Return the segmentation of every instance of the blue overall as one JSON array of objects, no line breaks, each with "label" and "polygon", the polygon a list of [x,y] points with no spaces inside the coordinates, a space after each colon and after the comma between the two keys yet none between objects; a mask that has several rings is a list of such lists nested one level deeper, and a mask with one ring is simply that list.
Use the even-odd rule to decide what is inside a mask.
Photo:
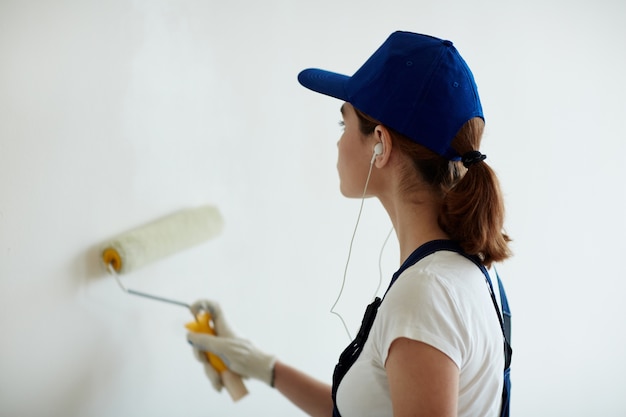
[{"label": "blue overall", "polygon": [[[504,288],[500,279],[496,272],[502,307],[502,313],[496,300],[492,283],[487,270],[478,257],[469,255],[463,252],[459,245],[449,240],[435,240],[421,246],[412,253],[393,276],[387,292],[405,270],[427,256],[437,251],[444,250],[457,252],[473,262],[483,273],[488,284],[492,300],[498,316],[503,333],[505,358],[504,371],[504,383],[502,397],[501,417],[508,417],[509,413],[511,389],[510,374],[510,367],[512,352],[510,343],[511,337],[511,315],[508,302]],[[333,402],[333,417],[341,417],[337,406],[336,397],[339,384],[350,368],[357,360],[363,348],[368,337],[382,299],[377,297],[367,308],[357,336],[343,352],[340,357],[333,374],[332,396]]]}]

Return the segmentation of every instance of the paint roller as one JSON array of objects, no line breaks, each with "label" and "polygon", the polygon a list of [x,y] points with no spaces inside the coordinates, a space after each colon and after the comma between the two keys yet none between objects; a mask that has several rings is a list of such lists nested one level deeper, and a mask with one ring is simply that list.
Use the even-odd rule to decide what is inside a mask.
[{"label": "paint roller", "polygon": [[[223,223],[221,215],[218,209],[212,206],[204,206],[195,208],[182,210],[122,234],[108,241],[102,246],[101,259],[107,269],[115,278],[120,288],[127,293],[185,307],[191,311],[191,306],[187,303],[126,288],[119,278],[119,274],[126,274],[145,265],[201,243],[215,236],[221,232]],[[248,392],[240,376],[230,371],[218,356],[207,352],[207,358],[210,364],[219,372],[223,382],[232,399],[236,401],[245,396]],[[209,312],[201,312],[195,317],[195,322],[188,323],[186,327],[191,331],[207,333],[215,335],[214,324]]]}]

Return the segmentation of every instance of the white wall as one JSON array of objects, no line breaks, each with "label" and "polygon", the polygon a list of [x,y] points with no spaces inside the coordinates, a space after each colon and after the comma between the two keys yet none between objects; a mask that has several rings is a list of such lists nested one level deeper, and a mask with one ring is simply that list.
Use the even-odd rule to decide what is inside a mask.
[{"label": "white wall", "polygon": [[[514,237],[515,258],[501,266],[514,314],[513,416],[624,416],[626,405],[621,389],[626,368],[623,323],[625,200],[623,157],[626,150],[623,123],[626,116],[625,3],[620,1],[387,1],[262,1],[3,1],[0,5],[0,416],[112,416],[301,415],[292,405],[258,382],[248,382],[251,395],[237,404],[213,392],[185,342],[184,323],[192,319],[184,309],[125,295],[99,267],[96,246],[107,238],[181,208],[210,203],[219,206],[227,222],[221,237],[123,277],[129,287],[190,302],[202,296],[219,299],[237,330],[266,350],[328,381],[336,358],[347,341],[340,322],[328,312],[337,294],[359,202],[340,198],[335,166],[340,102],[305,90],[295,81],[298,71],[311,65],[351,74],[394,29],[406,29],[452,38],[475,72],[489,126],[483,150],[500,175],[507,200],[509,233]],[[368,201],[357,237],[345,294],[338,306],[354,330],[377,282],[378,252],[390,225],[376,201]],[[384,256],[385,282],[397,266],[396,248],[391,244]]]}]

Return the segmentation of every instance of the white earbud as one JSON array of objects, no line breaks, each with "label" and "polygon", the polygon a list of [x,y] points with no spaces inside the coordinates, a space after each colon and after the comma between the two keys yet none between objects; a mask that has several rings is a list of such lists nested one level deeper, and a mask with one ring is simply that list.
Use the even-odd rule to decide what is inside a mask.
[{"label": "white earbud", "polygon": [[382,154],[383,152],[383,146],[380,142],[376,144],[374,148],[374,152],[372,156],[371,163],[372,165],[374,162],[376,157]]}]

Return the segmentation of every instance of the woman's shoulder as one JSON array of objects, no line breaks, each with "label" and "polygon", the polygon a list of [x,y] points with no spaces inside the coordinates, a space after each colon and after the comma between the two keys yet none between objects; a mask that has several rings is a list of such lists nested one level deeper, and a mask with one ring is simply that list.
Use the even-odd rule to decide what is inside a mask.
[{"label": "woman's shoulder", "polygon": [[407,268],[398,278],[396,284],[410,285],[411,284],[423,286],[437,286],[454,287],[463,286],[463,284],[480,283],[484,283],[484,276],[482,272],[473,262],[462,255],[455,252],[442,250],[429,255],[425,257],[413,265]]},{"label": "woman's shoulder", "polygon": [[458,253],[449,251],[438,251],[424,258],[401,273],[398,278],[388,291],[384,299],[397,306],[410,306],[413,310],[417,304],[425,308],[432,307],[440,310],[446,306],[450,310],[461,310],[465,312],[473,309],[472,304],[479,300],[482,305],[482,298],[487,292],[484,275],[480,269],[471,261]]}]

